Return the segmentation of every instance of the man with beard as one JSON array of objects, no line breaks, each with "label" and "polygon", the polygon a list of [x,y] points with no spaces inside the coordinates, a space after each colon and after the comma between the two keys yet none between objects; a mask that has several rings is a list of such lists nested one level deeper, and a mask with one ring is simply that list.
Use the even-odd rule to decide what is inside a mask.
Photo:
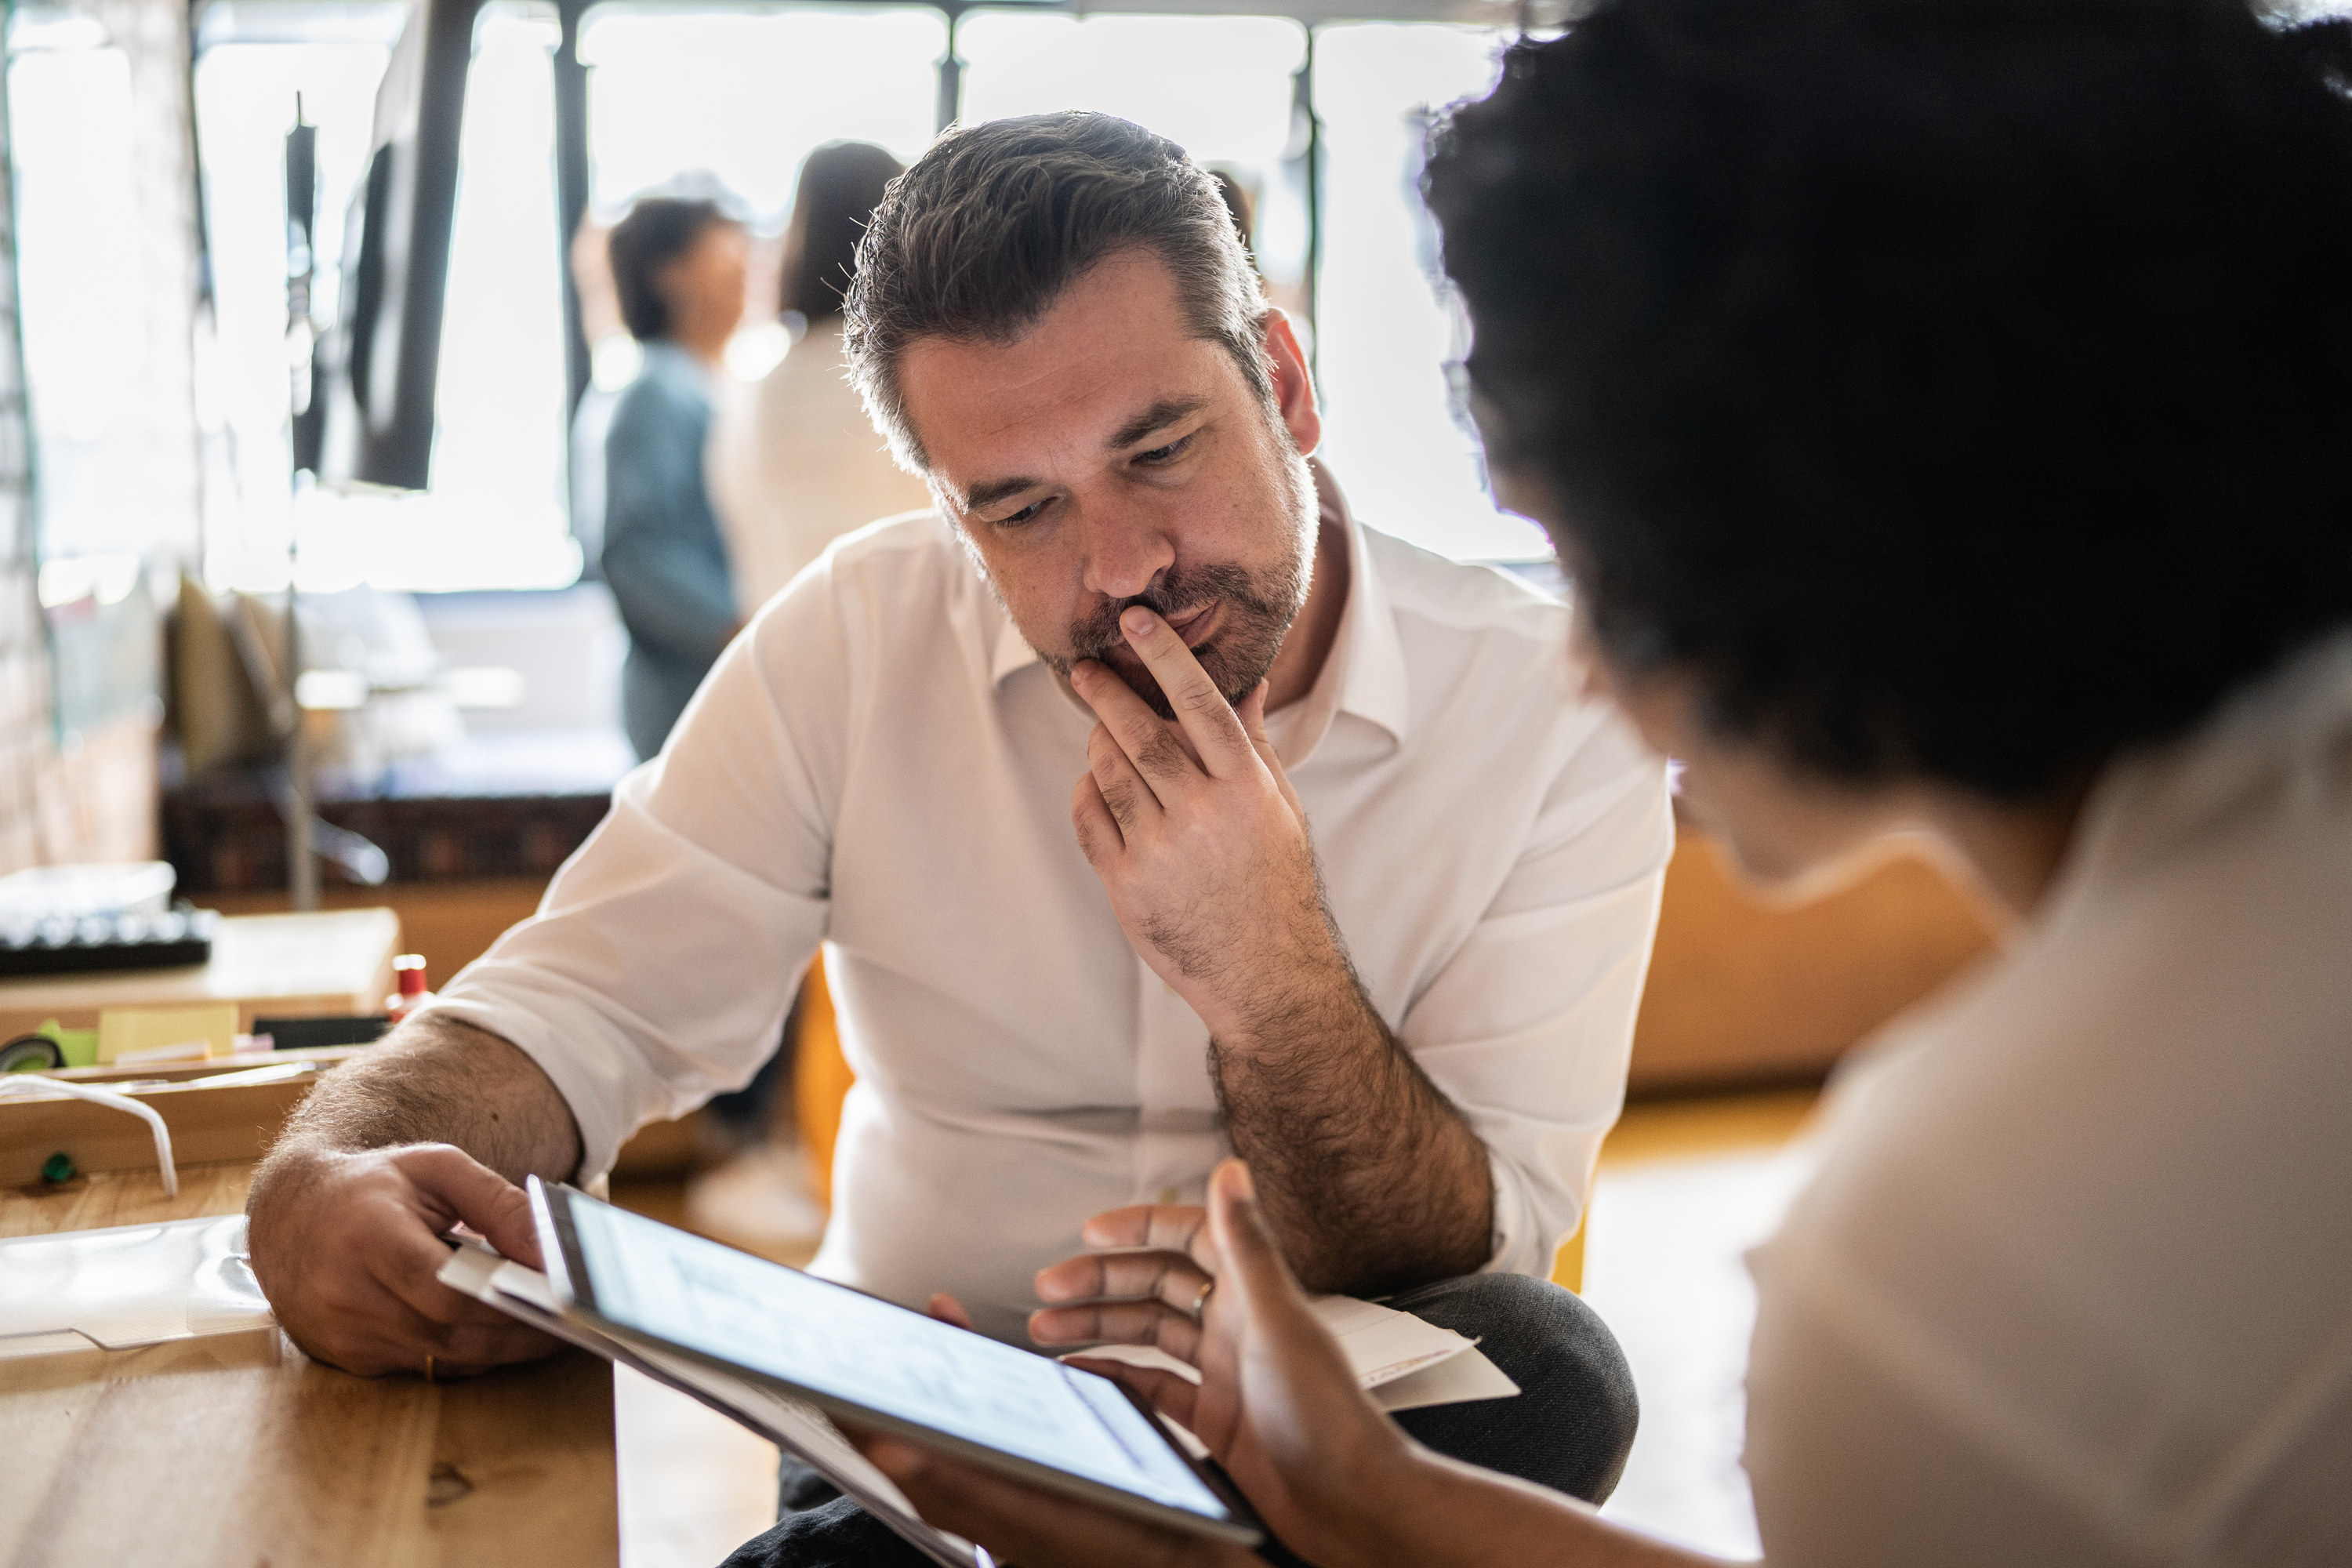
[{"label": "man with beard", "polygon": [[1292,328],[1266,305],[1210,177],[1170,142],[1108,116],[1063,113],[949,134],[893,186],[864,244],[846,315],[852,372],[879,427],[940,505],[845,538],[764,610],[715,668],[665,752],[617,788],[611,816],[552,882],[543,905],[386,1043],[321,1086],[257,1179],[253,1263],[284,1324],[311,1352],[360,1373],[478,1369],[542,1350],[544,1342],[435,1283],[439,1233],[463,1218],[510,1253],[532,1256],[518,1181],[598,1178],[635,1125],[686,1110],[751,1075],[821,940],[856,1083],[845,1109],[822,1273],[910,1305],[951,1291],[985,1333],[1055,1344],[1192,1324],[1208,1292],[1181,1246],[1219,1156],[1247,1157],[1293,1267],[1318,1289],[1374,1295],[1476,1336],[1525,1394],[1404,1417],[1431,1444],[1593,1498],[1612,1486],[1633,1433],[1631,1382],[1607,1330],[1543,1275],[1580,1215],[1598,1142],[1616,1115],[1671,828],[1661,767],[1573,684],[1566,609],[1496,571],[1451,563],[1359,527],[1309,464],[1321,423]]}]

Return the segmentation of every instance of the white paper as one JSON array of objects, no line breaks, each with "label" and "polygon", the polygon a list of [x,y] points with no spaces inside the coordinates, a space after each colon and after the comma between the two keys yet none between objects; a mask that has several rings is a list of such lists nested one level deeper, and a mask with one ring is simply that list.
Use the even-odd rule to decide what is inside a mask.
[{"label": "white paper", "polygon": [[[1465,1336],[1381,1304],[1341,1296],[1318,1296],[1309,1302],[1317,1317],[1334,1333],[1359,1383],[1382,1410],[1394,1411],[1517,1394],[1520,1389]],[[1156,1346],[1105,1344],[1070,1354],[1168,1371],[1196,1384],[1201,1380],[1197,1369]],[[1195,1440],[1186,1434],[1188,1450]]]},{"label": "white paper", "polygon": [[1377,1406],[1390,1413],[1479,1400],[1516,1396],[1521,1392],[1517,1385],[1475,1346],[1455,1356],[1386,1382],[1369,1391]]}]

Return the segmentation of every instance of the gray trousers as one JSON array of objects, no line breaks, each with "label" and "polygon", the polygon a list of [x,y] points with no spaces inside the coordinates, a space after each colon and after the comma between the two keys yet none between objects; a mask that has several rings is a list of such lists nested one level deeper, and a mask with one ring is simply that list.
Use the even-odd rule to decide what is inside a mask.
[{"label": "gray trousers", "polygon": [[[1596,1504],[1609,1497],[1622,1474],[1634,1437],[1639,1408],[1630,1370],[1610,1329],[1576,1295],[1543,1280],[1496,1273],[1443,1281],[1388,1298],[1387,1304],[1479,1341],[1481,1349],[1523,1392],[1516,1397],[1412,1410],[1392,1416],[1400,1427],[1427,1447],[1455,1459],[1530,1480]],[[723,1568],[929,1568],[929,1561],[817,1475],[786,1457],[780,1476],[780,1523],[731,1553]],[[1292,1564],[1300,1561],[1275,1542],[1262,1552],[1275,1563]]]}]

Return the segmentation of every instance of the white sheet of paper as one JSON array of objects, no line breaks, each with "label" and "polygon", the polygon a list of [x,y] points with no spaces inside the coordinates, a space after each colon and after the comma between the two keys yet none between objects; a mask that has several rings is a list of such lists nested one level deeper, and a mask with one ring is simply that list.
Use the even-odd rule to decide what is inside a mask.
[{"label": "white sheet of paper", "polygon": [[[1335,1334],[1360,1384],[1380,1407],[1391,1412],[1451,1403],[1517,1395],[1521,1390],[1466,1337],[1381,1304],[1341,1296],[1318,1296],[1310,1301],[1317,1317]],[[1071,1354],[1171,1372],[1197,1384],[1198,1370],[1155,1346],[1108,1344]],[[1198,1441],[1183,1434],[1188,1451]]]},{"label": "white sheet of paper", "polygon": [[1515,1396],[1521,1392],[1514,1381],[1475,1346],[1455,1356],[1383,1383],[1369,1391],[1375,1405],[1390,1413],[1472,1401]]}]

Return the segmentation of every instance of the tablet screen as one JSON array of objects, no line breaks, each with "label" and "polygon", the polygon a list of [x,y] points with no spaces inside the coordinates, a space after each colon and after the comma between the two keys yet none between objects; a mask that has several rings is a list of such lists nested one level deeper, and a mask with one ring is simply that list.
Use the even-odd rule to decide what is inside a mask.
[{"label": "tablet screen", "polygon": [[1211,1520],[1228,1520],[1230,1510],[1181,1458],[1164,1434],[1109,1381],[608,1205],[573,1197],[567,1206],[597,1314],[625,1329],[771,1376],[799,1387]]}]

